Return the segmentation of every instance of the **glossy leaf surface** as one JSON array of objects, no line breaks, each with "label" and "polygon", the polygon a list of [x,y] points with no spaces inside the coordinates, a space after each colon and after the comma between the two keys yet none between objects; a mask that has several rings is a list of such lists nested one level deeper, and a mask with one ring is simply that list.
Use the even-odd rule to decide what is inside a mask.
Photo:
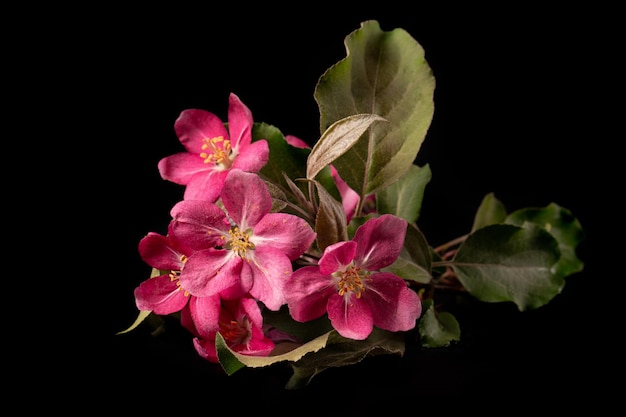
[{"label": "glossy leaf surface", "polygon": [[377,192],[401,177],[414,161],[424,139],[433,117],[435,79],[425,57],[423,48],[403,28],[390,31],[382,31],[377,21],[366,21],[361,24],[361,28],[348,35],[345,40],[347,56],[326,71],[320,78],[316,87],[315,96],[320,112],[320,134],[337,121],[356,114],[373,114],[383,117],[387,122],[374,124],[357,142],[333,163],[341,176],[361,197]]},{"label": "glossy leaf surface", "polygon": [[487,226],[478,230],[469,236],[461,246],[453,260],[453,267],[460,281],[467,291],[480,300],[487,302],[497,302],[510,301],[515,303],[520,311],[540,307],[548,302],[561,291],[564,285],[564,279],[555,273],[553,268],[559,259],[560,255],[557,242],[550,233],[541,228],[534,226],[522,227],[501,224]]}]

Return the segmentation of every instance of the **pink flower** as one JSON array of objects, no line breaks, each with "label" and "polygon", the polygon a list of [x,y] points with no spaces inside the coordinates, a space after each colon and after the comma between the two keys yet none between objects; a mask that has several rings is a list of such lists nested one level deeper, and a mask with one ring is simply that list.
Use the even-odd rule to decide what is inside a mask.
[{"label": "pink flower", "polygon": [[168,273],[150,278],[142,282],[134,291],[136,304],[139,310],[148,311],[161,315],[166,315],[180,311],[186,310],[197,324],[197,327],[208,331],[217,327],[220,305],[220,294],[212,297],[194,297],[180,285],[179,277],[188,257],[181,245],[169,235],[165,236],[150,231],[139,243],[139,251],[142,258],[147,264],[161,271],[169,271]]},{"label": "pink flower", "polygon": [[285,213],[271,213],[272,198],[263,180],[256,174],[233,169],[226,178],[221,198],[225,213],[215,204],[204,201],[183,200],[172,208],[172,234],[195,250],[189,257],[180,276],[180,284],[193,295],[203,297],[230,290],[230,299],[248,293],[265,304],[270,310],[278,310],[285,302],[283,287],[293,270],[292,263],[307,250],[316,238],[316,234],[305,220],[297,216]]},{"label": "pink flower", "polygon": [[269,156],[269,148],[266,140],[259,140],[252,142],[253,117],[250,111],[235,94],[231,93],[229,97],[228,120],[228,127],[214,114],[204,110],[196,109],[184,110],[175,122],[175,131],[186,151],[171,155],[160,160],[158,166],[161,178],[185,186],[184,199],[215,201],[219,196],[228,172],[232,169],[239,169],[249,172],[257,172],[267,163]]},{"label": "pink flower", "polygon": [[180,287],[179,276],[188,257],[174,240],[167,236],[163,236],[157,233],[150,232],[139,242],[139,252],[141,257],[148,265],[161,271],[169,271],[168,273],[150,278],[142,282],[134,291],[136,304],[139,310],[151,311],[157,314],[165,315],[179,311],[187,304],[190,294]]},{"label": "pink flower", "polygon": [[326,248],[317,266],[307,266],[296,270],[284,288],[290,313],[296,321],[303,322],[315,319],[327,313],[333,327],[344,337],[359,340],[367,338],[373,330],[373,326],[393,332],[411,330],[421,314],[421,302],[417,293],[409,288],[403,279],[391,273],[379,271],[397,259],[403,247],[407,224],[405,220],[388,214],[376,218],[372,218],[358,228],[353,239],[346,242],[339,242]]},{"label": "pink flower", "polygon": [[184,313],[181,317],[181,324],[197,336],[193,340],[195,349],[201,357],[215,363],[219,363],[215,345],[217,331],[222,335],[226,343],[233,351],[243,354],[255,356],[268,356],[275,347],[274,342],[264,335],[262,328],[263,320],[257,301],[250,297],[244,297],[236,300],[222,300],[219,316],[218,327],[208,331],[196,328],[194,319],[189,315]]}]

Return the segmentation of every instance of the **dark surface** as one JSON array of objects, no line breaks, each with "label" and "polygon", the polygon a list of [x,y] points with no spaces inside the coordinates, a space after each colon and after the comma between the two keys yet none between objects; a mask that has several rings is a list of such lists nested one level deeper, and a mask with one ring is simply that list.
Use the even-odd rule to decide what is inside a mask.
[{"label": "dark surface", "polygon": [[[81,196],[76,212],[86,227],[75,250],[83,265],[71,308],[82,313],[71,333],[78,339],[63,351],[65,360],[56,362],[75,384],[67,389],[97,407],[137,410],[180,406],[180,410],[203,409],[206,414],[218,412],[217,401],[229,410],[287,414],[328,410],[345,416],[382,407],[388,412],[415,408],[415,415],[428,406],[491,410],[500,401],[505,412],[549,400],[551,404],[601,404],[611,390],[603,381],[616,341],[604,342],[609,330],[602,307],[601,271],[596,261],[600,244],[589,163],[597,158],[599,148],[587,145],[602,138],[593,86],[594,52],[602,41],[578,21],[584,16],[519,11],[503,13],[472,10],[411,11],[381,4],[381,9],[324,16],[324,11],[281,10],[292,16],[279,19],[279,11],[259,10],[247,18],[234,13],[163,9],[158,14],[102,11],[104,19],[74,24],[55,44],[57,57],[71,58],[65,85],[76,85],[65,109],[80,142],[77,148],[89,156],[73,161],[72,171],[84,174],[90,185],[71,192]],[[446,349],[423,349],[409,339],[406,355],[369,358],[357,365],[321,372],[305,390],[283,390],[291,371],[281,364],[265,369],[244,369],[229,377],[196,355],[188,335],[172,324],[167,334],[153,338],[145,327],[120,337],[114,334],[130,325],[137,314],[132,291],[151,271],[139,258],[137,244],[148,231],[165,232],[171,206],[182,196],[182,188],[160,179],[156,166],[160,158],[182,150],[172,127],[181,110],[197,107],[212,111],[225,120],[229,92],[237,93],[256,119],[312,142],[319,138],[319,117],[313,93],[319,75],[346,55],[342,39],[368,19],[378,20],[383,30],[405,28],[423,47],[437,81],[434,120],[418,157],[418,165],[429,163],[434,177],[426,190],[419,224],[433,246],[469,231],[475,210],[485,194],[493,191],[509,210],[554,202],[573,211],[588,236],[579,251],[586,270],[569,277],[564,292],[538,311],[520,313],[505,305],[469,305],[459,313],[463,341]],[[54,97],[66,91],[58,84]]]}]

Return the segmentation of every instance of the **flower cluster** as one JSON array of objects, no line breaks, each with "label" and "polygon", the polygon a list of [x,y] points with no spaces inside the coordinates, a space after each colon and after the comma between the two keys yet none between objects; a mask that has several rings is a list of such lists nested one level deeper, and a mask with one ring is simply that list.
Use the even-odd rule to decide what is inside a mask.
[{"label": "flower cluster", "polygon": [[[284,135],[276,127],[254,121],[251,110],[232,92],[229,97],[227,122],[206,110],[184,109],[173,126],[184,151],[162,158],[157,166],[162,179],[184,186],[183,199],[173,206],[166,234],[150,232],[137,245],[142,260],[152,268],[152,274],[137,286],[134,293],[139,316],[124,334],[144,322],[145,317],[174,315],[190,333],[199,356],[221,365],[228,375],[244,367],[258,367],[288,360],[296,371],[288,387],[300,387],[321,369],[355,363],[373,351],[403,354],[404,342],[397,336],[412,333],[424,347],[445,346],[460,339],[459,324],[451,313],[434,302],[438,289],[458,290],[483,302],[512,302],[521,310],[537,308],[547,303],[562,290],[567,276],[583,269],[574,249],[583,237],[581,226],[568,210],[553,203],[543,208],[528,208],[509,213],[492,193],[484,197],[470,232],[446,244],[433,248],[417,226],[423,192],[431,177],[430,167],[413,164],[432,117],[434,80],[419,44],[400,28],[387,37],[375,21],[368,21],[346,39],[347,57],[332,67],[320,78],[314,94],[320,109],[321,136],[313,147],[294,135]],[[374,48],[378,53],[363,53]]]},{"label": "flower cluster", "polygon": [[[212,113],[196,109],[183,111],[175,123],[175,130],[186,151],[162,158],[158,165],[162,178],[185,186],[184,200],[177,203],[170,212],[172,218],[165,236],[151,232],[139,242],[139,254],[147,264],[164,273],[143,281],[135,290],[136,305],[140,310],[165,315],[180,312],[182,325],[194,335],[194,345],[200,356],[218,363],[215,342],[218,331],[232,350],[247,355],[268,356],[275,347],[274,340],[263,332],[262,308],[276,311],[286,304],[293,319],[299,322],[311,321],[327,313],[333,328],[343,337],[362,340],[370,335],[374,326],[388,331],[405,331],[414,328],[421,311],[421,302],[416,292],[410,289],[402,278],[381,270],[394,262],[402,250],[407,223],[404,219],[388,214],[369,220],[359,227],[352,240],[338,242],[325,248],[320,258],[312,247],[317,234],[306,220],[293,214],[272,211],[273,201],[267,185],[258,172],[268,161],[269,147],[264,139],[252,142],[253,120],[250,109],[232,92],[229,98],[228,127]],[[304,266],[294,272],[293,263],[299,260],[318,258],[312,265]],[[345,193],[353,193],[335,172],[335,180],[344,186]],[[356,200],[347,198],[347,219]],[[298,139],[291,137],[289,143],[296,144]]]}]

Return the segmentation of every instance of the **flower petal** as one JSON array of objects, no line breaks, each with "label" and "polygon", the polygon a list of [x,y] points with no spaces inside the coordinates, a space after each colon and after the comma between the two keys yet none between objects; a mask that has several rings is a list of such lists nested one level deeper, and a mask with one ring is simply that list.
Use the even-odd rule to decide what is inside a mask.
[{"label": "flower petal", "polygon": [[366,291],[363,294],[363,299],[369,304],[374,320],[374,325],[382,329],[394,332],[401,331],[406,331],[415,327],[417,319],[420,317],[422,308],[420,299],[416,292],[408,288],[404,280],[394,274],[388,273],[377,273],[370,276],[371,280]]},{"label": "flower petal", "polygon": [[259,306],[257,302],[254,298],[247,296],[242,297],[238,300],[239,304],[239,307],[237,319],[240,320],[243,316],[247,316],[250,320],[258,326],[261,326],[263,322],[263,317]]},{"label": "flower petal", "polygon": [[283,291],[284,284],[292,274],[292,266],[291,262],[286,255],[281,252],[270,247],[265,246],[257,248],[248,260],[244,262],[241,275],[243,276],[247,269],[251,271],[253,278],[253,282],[249,292],[253,296],[265,304],[266,307],[274,311],[278,310],[285,302]]},{"label": "flower petal", "polygon": [[139,310],[146,311],[151,311],[156,314],[165,315],[180,311],[187,303],[189,299],[177,284],[176,280],[171,280],[169,274],[146,279],[134,290],[135,301]]},{"label": "flower petal", "polygon": [[300,217],[284,213],[271,213],[264,216],[254,227],[254,236],[253,241],[257,248],[267,245],[285,254],[289,259],[294,260],[303,254],[310,246],[316,238],[316,234],[307,222]]},{"label": "flower petal", "polygon": [[225,250],[209,249],[193,253],[188,259],[180,275],[179,279],[182,287],[188,291],[193,295],[199,297],[205,297],[214,295],[231,288],[240,283],[241,258],[237,257],[233,252]]},{"label": "flower petal", "polygon": [[373,329],[374,320],[368,304],[362,299],[357,299],[355,294],[351,293],[349,302],[343,297],[338,294],[330,297],[328,301],[328,316],[332,325],[339,334],[344,337],[357,340],[364,340],[370,335]]},{"label": "flower petal", "polygon": [[172,270],[177,271],[182,269],[183,264],[181,260],[182,253],[176,250],[168,237],[150,231],[145,237],[140,240],[138,248],[141,257],[143,261],[152,267],[161,270]]},{"label": "flower petal", "polygon": [[360,199],[358,193],[348,186],[348,185],[340,176],[338,172],[335,167],[331,165],[331,174],[337,188],[340,193],[342,202],[343,209],[347,219],[347,223],[351,223],[350,222],[355,213],[356,207]]},{"label": "flower petal", "polygon": [[215,333],[219,328],[219,317],[221,305],[221,299],[219,295],[213,295],[215,296],[203,297],[191,297],[189,304],[189,311],[194,324],[194,326],[199,336],[207,337]]},{"label": "flower petal", "polygon": [[237,169],[232,169],[226,178],[221,197],[224,205],[229,215],[242,231],[244,231],[255,226],[261,218],[270,212],[272,205],[272,199],[267,187],[261,178],[256,173],[250,173]]},{"label": "flower petal", "polygon": [[181,142],[188,152],[197,157],[201,161],[199,154],[204,151],[202,147],[205,139],[210,139],[221,136],[225,139],[229,139],[228,132],[222,121],[216,115],[205,110],[197,109],[188,109],[181,112],[174,125],[175,132]]},{"label": "flower petal", "polygon": [[195,349],[199,356],[210,362],[219,363],[219,358],[218,360],[215,344],[215,335],[211,338],[201,338],[197,337],[193,338],[193,344]]},{"label": "flower petal", "polygon": [[331,276],[320,273],[319,267],[313,266],[307,266],[296,270],[287,281],[284,286],[284,293],[290,314],[296,321],[304,322],[316,319],[326,313],[328,298],[336,293]]},{"label": "flower petal", "polygon": [[233,302],[225,302],[224,304],[234,313],[236,321],[241,324],[247,322],[249,327],[249,333],[245,344],[231,344],[230,347],[239,353],[248,355],[259,356],[266,356],[270,354],[274,347],[273,341],[266,337],[262,329],[263,323],[263,319],[260,308],[256,300],[250,297],[243,297],[237,301],[236,309],[232,307]]},{"label": "flower petal", "polygon": [[310,147],[307,142],[293,135],[285,135],[285,139],[287,143],[293,146],[298,148],[309,149]]},{"label": "flower petal", "polygon": [[195,175],[189,180],[185,189],[184,196],[184,200],[202,200],[211,202],[215,202],[219,197],[223,188],[224,182],[229,171],[219,170],[214,165],[202,172],[200,172]]},{"label": "flower petal", "polygon": [[353,239],[358,245],[357,252],[354,257],[360,265],[371,271],[379,270],[392,264],[398,257],[404,245],[407,223],[405,219],[390,214],[386,214],[376,218],[371,218],[358,228]]},{"label": "flower petal", "polygon": [[178,241],[183,241],[187,247],[195,251],[202,250],[222,245],[223,241],[222,236],[228,236],[230,225],[225,214],[217,205],[204,201],[183,200],[174,205],[170,212],[173,219],[171,226],[171,232]]},{"label": "flower petal", "polygon": [[357,248],[357,244],[352,241],[347,241],[345,242],[338,242],[327,247],[319,261],[319,267],[322,274],[330,274],[339,270],[343,269],[344,266],[348,265],[353,261]]},{"label": "flower petal", "polygon": [[252,336],[247,345],[239,345],[238,349],[234,349],[239,353],[252,356],[268,356],[273,350],[275,346],[274,342],[269,338],[264,336],[263,331],[255,325],[252,329]]},{"label": "flower petal", "polygon": [[191,181],[192,177],[200,173],[207,172],[211,167],[203,162],[202,158],[197,155],[186,152],[180,152],[163,158],[159,161],[157,166],[160,174],[163,179],[173,182],[177,184],[186,185]]},{"label": "flower petal", "polygon": [[254,142],[244,148],[241,148],[234,160],[231,169],[240,169],[249,172],[257,172],[266,165],[269,159],[269,146],[266,140],[261,139]]},{"label": "flower petal", "polygon": [[[186,329],[195,336],[198,336],[198,332],[195,327],[195,323],[194,323],[190,313],[189,302],[180,310],[180,320],[182,327]],[[190,296],[194,298],[196,297]]]},{"label": "flower petal", "polygon": [[243,104],[239,97],[232,92],[229,96],[228,121],[228,127],[230,134],[231,145],[234,149],[238,149],[245,147],[251,143],[252,137],[253,115],[247,106]]}]

